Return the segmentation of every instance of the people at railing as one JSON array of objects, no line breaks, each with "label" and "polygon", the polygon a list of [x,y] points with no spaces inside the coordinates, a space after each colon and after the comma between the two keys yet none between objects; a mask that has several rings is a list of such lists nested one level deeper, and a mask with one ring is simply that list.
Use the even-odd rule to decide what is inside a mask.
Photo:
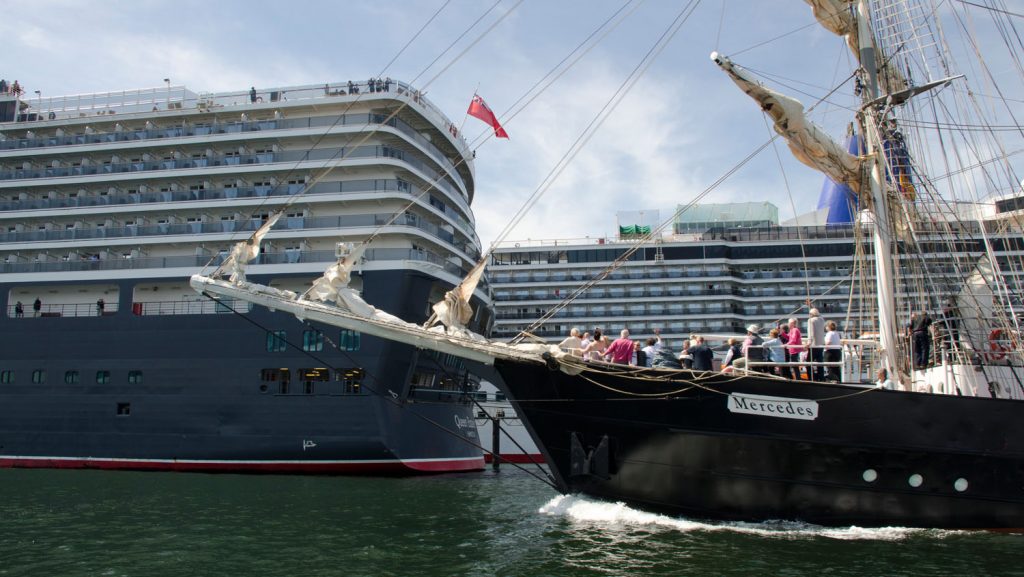
[{"label": "people at railing", "polygon": [[[765,353],[765,361],[775,363],[782,363],[786,362],[786,356],[784,344],[780,337],[780,332],[778,328],[772,328],[769,332],[768,338],[761,344]],[[771,367],[770,372],[784,377],[783,370],[789,367],[777,367]]]},{"label": "people at railing", "polygon": [[811,308],[809,311],[809,317],[807,322],[808,356],[809,360],[813,363],[812,368],[807,375],[814,381],[824,381],[824,367],[820,364],[824,358],[825,322],[817,308]]},{"label": "people at railing", "polygon": [[[827,363],[842,362],[842,350],[841,335],[838,330],[836,321],[829,321],[826,325],[827,330],[824,337],[824,361]],[[838,366],[826,366],[827,372],[826,379],[837,382],[841,381],[841,376],[842,368]]]},{"label": "people at railing", "polygon": [[634,348],[630,364],[639,367],[648,367],[648,360],[642,344],[640,341],[633,342]]},{"label": "people at railing", "polygon": [[24,316],[24,312],[23,305],[21,301],[17,301],[17,302],[15,306],[15,317],[17,318],[21,318]]},{"label": "people at railing", "polygon": [[594,328],[593,341],[582,350],[583,356],[585,360],[600,360],[608,345],[609,344],[607,338],[602,335],[600,328]]},{"label": "people at railing", "polygon": [[[790,357],[786,345],[790,342],[789,327],[788,321],[785,320],[780,322],[777,328],[779,332],[778,338],[782,347],[782,353],[779,359],[779,362],[789,362]],[[781,377],[791,379],[793,378],[793,372],[789,366],[781,366],[779,369],[779,373]]]},{"label": "people at railing", "polygon": [[570,332],[570,336],[565,338],[559,345],[560,348],[575,356],[582,356],[582,342],[579,336],[579,328],[573,327]]},{"label": "people at railing", "polygon": [[709,371],[713,370],[714,353],[706,343],[704,337],[699,335],[695,335],[696,340],[696,344],[690,346],[689,350],[692,357],[692,369],[696,371]]},{"label": "people at railing", "polygon": [[722,364],[722,372],[732,372],[735,362],[742,358],[742,346],[738,339],[734,337],[731,337],[727,339],[728,350]]},{"label": "people at railing", "polygon": [[682,367],[688,369],[692,368],[693,363],[693,359],[691,351],[693,341],[692,338],[684,340],[683,344],[683,348],[679,356],[679,361]]},{"label": "people at railing", "polygon": [[[789,329],[789,338],[787,344],[787,362],[793,363],[797,363],[801,361],[801,354],[805,352],[802,340],[802,335],[798,326],[798,319],[794,317],[789,319],[788,323]],[[792,367],[792,377],[797,379],[801,378],[801,367],[797,365]]]},{"label": "people at railing", "polygon": [[8,92],[8,84],[5,79],[0,79],[0,94],[7,94]]},{"label": "people at railing", "polygon": [[646,360],[645,366],[649,367],[653,366],[653,361],[658,353],[664,346],[663,342],[660,335],[660,329],[655,328],[654,331],[655,337],[647,338],[646,345],[642,350]]},{"label": "people at railing", "polygon": [[891,390],[894,390],[896,387],[892,380],[888,378],[888,372],[885,368],[881,368],[877,371],[876,378],[876,382],[875,384],[876,388]]},{"label": "people at railing", "polygon": [[629,337],[629,332],[627,328],[620,331],[620,337],[607,346],[603,354],[606,359],[617,364],[629,364],[632,358],[635,347],[633,342]]},{"label": "people at railing", "polygon": [[41,299],[37,297],[34,302],[33,305],[34,316],[39,317],[41,313],[42,303]]},{"label": "people at railing", "polygon": [[[742,359],[743,362],[738,366],[735,359],[732,364],[737,368],[746,368],[747,362],[759,363],[764,361],[764,356],[763,339],[759,336],[760,326],[756,324],[752,324],[747,327],[747,334],[741,347]],[[762,365],[751,365],[753,370],[761,372],[767,372],[768,368]]]}]

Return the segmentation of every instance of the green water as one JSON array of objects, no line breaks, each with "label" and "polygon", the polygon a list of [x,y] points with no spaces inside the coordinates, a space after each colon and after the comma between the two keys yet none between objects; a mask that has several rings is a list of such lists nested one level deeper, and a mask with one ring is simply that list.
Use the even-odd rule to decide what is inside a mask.
[{"label": "green water", "polygon": [[0,470],[0,576],[175,576],[192,575],[369,576],[528,575],[565,576],[648,575],[1024,575],[1024,535],[896,529],[825,529],[796,525],[714,525],[656,516],[578,498],[560,498],[549,488],[512,468],[494,472],[405,479],[29,470]]}]

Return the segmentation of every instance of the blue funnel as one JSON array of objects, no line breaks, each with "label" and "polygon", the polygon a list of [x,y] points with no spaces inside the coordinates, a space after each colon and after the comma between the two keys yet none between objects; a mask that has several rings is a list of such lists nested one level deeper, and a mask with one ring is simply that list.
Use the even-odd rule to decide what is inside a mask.
[{"label": "blue funnel", "polygon": [[[853,222],[853,217],[857,208],[857,197],[846,184],[838,184],[830,178],[826,177],[821,191],[817,208],[819,209],[828,208],[828,214],[826,224],[830,225],[841,224],[849,224]],[[851,134],[847,141],[847,150],[852,154],[861,155],[861,138],[855,134]]]}]

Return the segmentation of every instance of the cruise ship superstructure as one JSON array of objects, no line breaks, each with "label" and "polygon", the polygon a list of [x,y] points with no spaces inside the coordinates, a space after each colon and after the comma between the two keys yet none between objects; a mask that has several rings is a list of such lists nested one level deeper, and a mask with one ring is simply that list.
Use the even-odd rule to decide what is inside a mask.
[{"label": "cruise ship superstructure", "polygon": [[[375,84],[349,82],[201,94],[180,86],[61,97],[0,94],[0,288],[5,310],[0,316],[0,407],[0,465],[153,469],[399,473],[469,470],[483,467],[472,406],[461,392],[478,382],[457,359],[349,331],[332,329],[246,304],[206,299],[189,289],[188,276],[221,264],[233,244],[247,238],[274,211],[285,209],[247,273],[251,280],[302,293],[335,257],[339,241],[371,241],[352,283],[372,305],[411,320],[426,320],[432,304],[461,279],[481,254],[470,205],[475,189],[471,151],[450,121],[413,87],[389,79]],[[485,283],[475,291],[473,329],[485,333],[492,321]]]},{"label": "cruise ship superstructure", "polygon": [[[701,333],[719,345],[730,336],[743,336],[751,323],[767,329],[794,316],[805,326],[809,300],[850,339],[870,328],[877,312],[872,295],[862,294],[862,279],[873,280],[873,273],[857,268],[857,259],[871,258],[869,246],[855,224],[826,224],[812,214],[780,225],[777,208],[766,202],[698,205],[680,208],[670,230],[644,239],[643,226],[621,225],[617,234],[584,238],[508,241],[493,251],[489,267],[495,302],[494,339],[511,340],[524,331],[547,342],[560,342],[574,326],[582,332],[600,328],[613,339],[626,327],[635,341],[652,337],[656,328],[676,349],[689,334]],[[934,222],[932,232],[922,229],[919,241],[924,245],[953,228],[960,236],[959,251],[950,253],[937,250],[920,261],[905,257],[901,262],[904,297],[941,302],[965,289],[954,273],[987,250],[981,226],[1010,236],[989,242],[999,266],[997,272],[1012,286],[1021,287],[1024,275],[1018,264],[1024,244],[1019,228],[1020,196],[1015,195],[978,207],[966,206],[948,213],[947,220]]]}]

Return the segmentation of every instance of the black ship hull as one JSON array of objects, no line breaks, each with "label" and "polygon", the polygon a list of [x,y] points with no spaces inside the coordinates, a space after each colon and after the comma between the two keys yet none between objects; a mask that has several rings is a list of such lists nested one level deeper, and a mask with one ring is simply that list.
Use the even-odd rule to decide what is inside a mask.
[{"label": "black ship hull", "polygon": [[[256,307],[243,314],[146,314],[132,298],[137,279],[119,282],[119,301],[108,303],[106,314],[72,318],[27,312],[22,319],[10,314],[0,319],[0,373],[5,381],[0,387],[0,467],[113,468],[117,469],[366,474],[416,474],[483,469],[484,462],[478,443],[473,408],[460,390],[411,387],[416,368],[437,365],[412,347],[364,335],[358,346],[332,347],[340,341],[337,329],[306,324],[289,315]],[[379,307],[412,317],[424,315],[430,293],[438,290],[436,278],[410,271],[383,271],[364,274],[365,288]],[[305,347],[304,334],[315,327],[325,334],[323,348]],[[268,352],[268,330],[288,341]],[[61,293],[61,283],[32,286],[49,293]],[[341,377],[354,370],[357,377],[346,381]]]},{"label": "black ship hull", "polygon": [[1024,405],[1019,401],[898,392],[832,384],[783,381],[766,378],[647,370],[626,377],[622,369],[593,366],[574,376],[537,364],[497,360],[495,367],[519,415],[523,416],[562,490],[626,503],[644,509],[699,518],[748,521],[795,520],[830,526],[902,526],[952,528],[1024,529]]}]

